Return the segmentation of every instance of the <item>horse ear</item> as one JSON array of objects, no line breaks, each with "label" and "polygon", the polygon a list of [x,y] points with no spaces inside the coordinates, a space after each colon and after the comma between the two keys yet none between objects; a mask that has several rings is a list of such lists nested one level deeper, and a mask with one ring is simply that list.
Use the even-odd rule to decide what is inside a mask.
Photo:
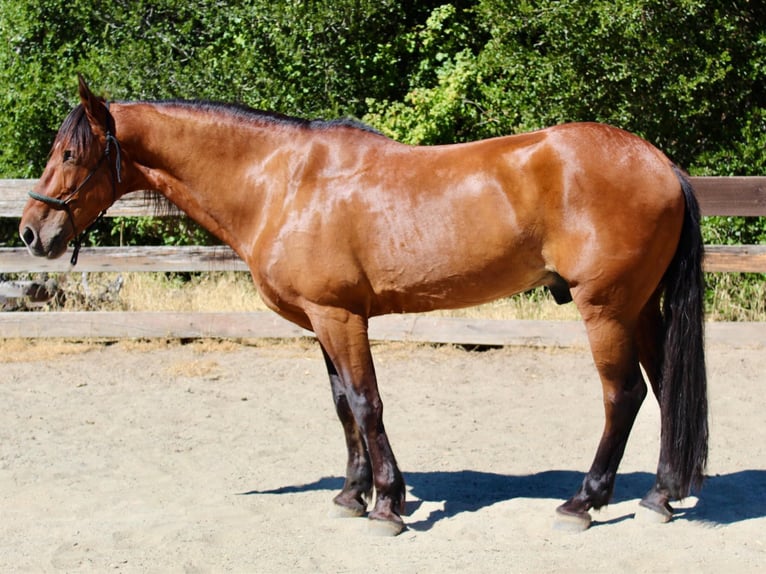
[{"label": "horse ear", "polygon": [[106,134],[107,130],[106,121],[107,112],[103,99],[94,95],[91,91],[82,75],[78,73],[78,78],[79,96],[92,130],[98,136]]}]

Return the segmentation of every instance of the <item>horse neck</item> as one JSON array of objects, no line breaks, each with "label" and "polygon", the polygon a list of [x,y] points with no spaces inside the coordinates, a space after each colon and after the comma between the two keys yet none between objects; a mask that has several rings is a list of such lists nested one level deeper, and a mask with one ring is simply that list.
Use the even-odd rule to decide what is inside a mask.
[{"label": "horse neck", "polygon": [[[129,182],[130,191],[147,189],[158,191],[195,221],[229,245],[246,261],[251,256],[263,218],[268,217],[263,208],[268,201],[265,181],[254,174],[263,173],[263,164],[279,145],[275,131],[262,126],[246,124],[226,115],[216,116],[210,113],[189,108],[139,103],[112,106],[118,138],[137,170],[135,181]],[[271,176],[270,187],[279,187]]]}]

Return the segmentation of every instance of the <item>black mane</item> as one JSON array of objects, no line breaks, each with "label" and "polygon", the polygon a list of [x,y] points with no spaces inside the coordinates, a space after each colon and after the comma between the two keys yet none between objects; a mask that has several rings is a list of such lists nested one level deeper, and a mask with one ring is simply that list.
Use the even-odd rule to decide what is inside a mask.
[{"label": "black mane", "polygon": [[[309,130],[331,130],[337,128],[348,128],[367,132],[385,137],[382,133],[359,121],[347,118],[330,120],[304,119],[273,112],[257,110],[244,105],[213,102],[201,100],[165,100],[161,101],[145,102],[161,106],[189,108],[204,112],[224,114],[244,122],[259,122],[279,126],[294,127]],[[70,151],[77,157],[84,158],[97,142],[82,104],[78,104],[67,116],[60,126],[51,151],[58,145],[62,148]],[[156,216],[179,215],[180,211],[161,195],[153,191],[147,191],[144,198],[154,205]]]},{"label": "black mane", "polygon": [[[171,106],[188,108],[213,113],[221,113],[245,122],[261,122],[281,126],[294,127],[310,130],[329,130],[337,128],[349,128],[383,136],[381,132],[362,122],[348,118],[330,120],[298,118],[274,112],[270,112],[254,109],[244,105],[213,102],[201,100],[164,100],[150,103],[162,106]],[[62,147],[69,149],[78,157],[83,157],[95,143],[95,138],[88,121],[82,104],[78,104],[68,115],[62,123],[53,146],[60,143]]]},{"label": "black mane", "polygon": [[348,128],[355,129],[378,135],[383,135],[381,132],[362,122],[349,118],[345,118],[329,120],[319,119],[305,119],[268,111],[254,109],[242,104],[224,103],[201,100],[163,100],[151,102],[156,105],[182,107],[208,112],[225,114],[244,121],[252,121],[268,123],[280,126],[296,127],[311,130],[326,130],[336,128]]}]

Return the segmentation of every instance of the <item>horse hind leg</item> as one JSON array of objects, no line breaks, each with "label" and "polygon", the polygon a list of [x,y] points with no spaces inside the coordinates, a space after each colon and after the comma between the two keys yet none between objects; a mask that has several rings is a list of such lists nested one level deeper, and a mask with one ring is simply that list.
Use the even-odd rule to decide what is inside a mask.
[{"label": "horse hind leg", "polygon": [[334,499],[334,508],[333,515],[341,517],[354,517],[363,516],[366,511],[367,503],[371,498],[373,489],[372,470],[368,451],[348,401],[346,388],[326,350],[321,346],[329,376],[337,415],[343,427],[348,454],[345,481],[342,490]]},{"label": "horse hind leg", "polygon": [[637,346],[635,342],[635,322],[614,318],[614,314],[584,305],[578,305],[585,320],[592,353],[602,384],[605,413],[605,425],[593,462],[578,491],[557,509],[556,528],[570,530],[584,530],[591,524],[589,510],[603,507],[610,501],[614,486],[616,475],[634,420],[646,394],[646,386],[639,366]]},{"label": "horse hind leg", "polygon": [[645,305],[640,315],[636,333],[636,339],[640,362],[643,367],[651,386],[656,399],[660,402],[660,385],[662,376],[663,352],[663,344],[665,336],[665,329],[664,322],[660,308],[661,291],[658,290]]},{"label": "horse hind leg", "polygon": [[[661,401],[661,385],[664,354],[665,326],[663,317],[660,308],[660,293],[659,289],[644,307],[640,316],[637,331],[637,339],[640,361],[646,373],[657,401]],[[669,496],[664,485],[665,464],[660,459],[657,472],[657,478],[653,486],[640,502],[635,517],[645,522],[656,523],[668,522],[672,517],[674,511],[669,502]]]}]

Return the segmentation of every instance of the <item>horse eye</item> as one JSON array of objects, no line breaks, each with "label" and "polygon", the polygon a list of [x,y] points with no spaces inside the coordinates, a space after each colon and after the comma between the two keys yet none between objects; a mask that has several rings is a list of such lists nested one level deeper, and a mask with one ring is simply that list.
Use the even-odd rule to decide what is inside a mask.
[{"label": "horse eye", "polygon": [[73,160],[74,156],[74,154],[72,150],[66,149],[63,153],[63,162],[69,162]]}]

